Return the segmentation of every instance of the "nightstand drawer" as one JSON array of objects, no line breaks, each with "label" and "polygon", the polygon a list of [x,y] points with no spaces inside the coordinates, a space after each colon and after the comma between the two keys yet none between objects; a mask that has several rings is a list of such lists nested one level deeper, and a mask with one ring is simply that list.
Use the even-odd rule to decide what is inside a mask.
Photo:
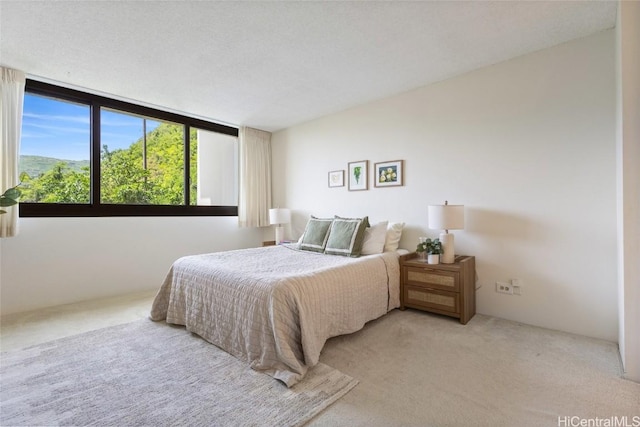
[{"label": "nightstand drawer", "polygon": [[404,304],[410,307],[415,306],[429,308],[454,313],[460,313],[460,293],[428,289],[407,285],[404,289]]},{"label": "nightstand drawer", "polygon": [[433,289],[438,289],[453,292],[459,292],[459,276],[457,272],[432,270],[428,267],[421,268],[415,267],[406,267],[403,269],[405,275],[404,280],[406,285],[411,285]]}]

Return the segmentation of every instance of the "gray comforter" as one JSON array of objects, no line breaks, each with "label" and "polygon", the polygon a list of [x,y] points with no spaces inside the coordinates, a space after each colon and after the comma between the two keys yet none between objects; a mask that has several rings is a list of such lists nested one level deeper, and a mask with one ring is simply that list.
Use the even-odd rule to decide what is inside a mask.
[{"label": "gray comforter", "polygon": [[248,361],[252,368],[269,374],[291,386],[300,380],[309,368],[318,363],[320,352],[328,338],[357,331],[366,323],[399,306],[399,270],[398,255],[394,252],[355,258],[318,254],[299,250],[287,245],[231,251],[184,257],[173,264],[153,303],[150,318],[181,325],[240,359]]}]

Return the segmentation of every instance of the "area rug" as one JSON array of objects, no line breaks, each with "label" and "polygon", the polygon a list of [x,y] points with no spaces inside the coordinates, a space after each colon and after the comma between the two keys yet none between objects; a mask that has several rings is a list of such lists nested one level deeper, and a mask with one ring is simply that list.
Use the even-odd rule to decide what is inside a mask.
[{"label": "area rug", "polygon": [[326,365],[317,364],[301,382],[290,389],[271,377],[251,370],[248,365],[180,327],[143,320],[69,337],[17,351],[2,353],[0,357],[0,425],[150,426],[200,425],[205,426],[297,426],[305,423],[345,394],[357,384],[356,380]]}]

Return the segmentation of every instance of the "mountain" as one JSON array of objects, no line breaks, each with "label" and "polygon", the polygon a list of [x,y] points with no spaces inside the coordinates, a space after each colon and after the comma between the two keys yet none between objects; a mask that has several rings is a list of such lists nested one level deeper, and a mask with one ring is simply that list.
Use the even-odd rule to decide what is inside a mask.
[{"label": "mountain", "polygon": [[73,171],[80,171],[82,167],[86,167],[90,166],[89,160],[67,160],[47,157],[28,155],[21,155],[19,159],[19,169],[21,173],[26,172],[31,178],[35,178],[47,171],[53,168],[54,165],[59,162],[65,162]]}]

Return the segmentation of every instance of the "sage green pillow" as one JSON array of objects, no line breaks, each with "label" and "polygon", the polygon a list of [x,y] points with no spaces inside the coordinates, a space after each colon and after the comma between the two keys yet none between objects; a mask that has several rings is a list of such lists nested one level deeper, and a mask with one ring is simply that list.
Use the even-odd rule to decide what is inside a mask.
[{"label": "sage green pillow", "polygon": [[333,219],[328,219],[318,218],[311,216],[306,226],[300,246],[300,249],[315,252],[324,252],[327,242]]},{"label": "sage green pillow", "polygon": [[365,231],[369,224],[368,217],[360,218],[343,218],[336,216],[333,221],[324,252],[327,254],[338,255],[353,257],[359,257],[361,254]]}]

